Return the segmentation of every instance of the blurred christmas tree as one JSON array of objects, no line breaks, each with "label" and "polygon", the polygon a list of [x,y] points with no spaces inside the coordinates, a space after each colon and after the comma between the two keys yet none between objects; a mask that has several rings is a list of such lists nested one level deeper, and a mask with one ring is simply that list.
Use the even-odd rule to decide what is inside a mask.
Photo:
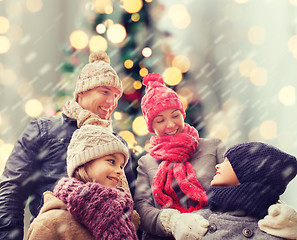
[{"label": "blurred christmas tree", "polygon": [[164,7],[155,1],[129,0],[116,1],[106,0],[95,0],[89,3],[90,16],[88,16],[85,29],[74,31],[71,35],[69,44],[63,50],[67,56],[67,60],[61,66],[62,76],[60,84],[56,88],[57,110],[61,108],[66,99],[72,97],[72,93],[75,86],[76,79],[82,67],[87,63],[89,53],[99,50],[106,51],[111,59],[111,64],[115,69],[122,80],[124,91],[117,108],[113,115],[113,124],[114,130],[120,134],[127,142],[132,152],[133,161],[135,167],[139,157],[148,151],[150,134],[147,130],[141,111],[140,104],[145,88],[142,84],[143,77],[148,73],[157,72],[162,75],[166,84],[177,92],[181,98],[187,110],[186,122],[198,128],[201,137],[203,135],[202,110],[199,98],[193,91],[193,81],[187,81],[192,78],[189,73],[190,63],[186,56],[175,56],[166,40],[170,38],[170,33],[166,32],[160,32],[156,27],[157,21],[157,17]]}]

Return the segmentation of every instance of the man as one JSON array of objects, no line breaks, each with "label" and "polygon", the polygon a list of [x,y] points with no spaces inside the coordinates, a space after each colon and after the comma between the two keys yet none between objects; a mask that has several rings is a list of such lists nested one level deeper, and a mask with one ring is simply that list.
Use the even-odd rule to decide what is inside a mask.
[{"label": "man", "polygon": [[[19,138],[6,164],[3,174],[0,179],[0,239],[10,240],[11,239],[23,240],[23,229],[24,209],[29,196],[30,206],[30,211],[33,217],[37,216],[42,200],[42,194],[47,190],[52,191],[57,181],[62,177],[67,175],[66,170],[66,153],[69,142],[74,131],[80,126],[80,122],[85,120],[94,121],[95,118],[98,124],[111,129],[111,115],[115,108],[122,93],[122,84],[118,76],[114,70],[110,65],[110,61],[105,52],[97,52],[90,55],[89,63],[84,66],[77,81],[76,88],[74,92],[74,98],[65,103],[62,114],[56,116],[39,118],[31,120],[21,136]],[[132,169],[131,157],[125,169],[125,173],[133,196],[134,188],[132,183],[134,179],[134,175]],[[126,145],[127,146],[126,142],[117,135]]]}]

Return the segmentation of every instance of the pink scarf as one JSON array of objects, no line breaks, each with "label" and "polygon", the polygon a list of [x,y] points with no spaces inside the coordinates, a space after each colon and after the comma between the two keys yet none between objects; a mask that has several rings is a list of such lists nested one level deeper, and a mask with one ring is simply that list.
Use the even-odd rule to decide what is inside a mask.
[{"label": "pink scarf", "polygon": [[[150,149],[150,155],[160,161],[162,161],[159,166],[158,170],[153,180],[153,194],[156,201],[162,208],[171,208],[176,209],[183,213],[186,212],[192,212],[207,206],[207,197],[205,191],[198,181],[193,166],[188,161],[189,159],[195,152],[199,142],[199,138],[198,131],[193,127],[187,124],[186,123],[183,132],[174,135],[159,137],[155,136],[150,139],[151,146]],[[182,192],[197,203],[196,207],[192,206],[188,209],[183,208],[181,205],[177,195],[172,186],[175,178]]]}]

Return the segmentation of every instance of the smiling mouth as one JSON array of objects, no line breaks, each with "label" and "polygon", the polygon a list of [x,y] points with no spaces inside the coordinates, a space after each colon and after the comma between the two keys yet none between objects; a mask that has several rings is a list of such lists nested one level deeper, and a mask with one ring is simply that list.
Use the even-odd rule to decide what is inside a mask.
[{"label": "smiling mouth", "polygon": [[167,133],[165,134],[169,135],[173,135],[177,133],[178,131],[178,129],[175,130]]},{"label": "smiling mouth", "polygon": [[112,181],[116,184],[118,184],[119,180],[119,178],[113,177],[107,177],[108,179]]},{"label": "smiling mouth", "polygon": [[106,112],[110,111],[109,110],[109,108],[102,107],[98,107],[101,109]]}]

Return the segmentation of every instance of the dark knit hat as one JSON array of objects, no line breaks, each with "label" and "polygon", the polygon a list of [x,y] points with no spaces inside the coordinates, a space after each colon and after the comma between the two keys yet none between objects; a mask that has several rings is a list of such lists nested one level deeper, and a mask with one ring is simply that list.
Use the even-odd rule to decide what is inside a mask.
[{"label": "dark knit hat", "polygon": [[176,92],[170,88],[166,87],[162,78],[162,76],[156,73],[152,74],[147,74],[143,80],[143,84],[147,86],[146,93],[143,97],[141,102],[141,106],[144,118],[146,122],[148,130],[153,133],[152,124],[154,117],[163,111],[172,108],[179,109],[183,115],[184,119],[186,115],[183,105]]},{"label": "dark knit hat", "polygon": [[214,211],[219,210],[227,211],[244,210],[247,215],[259,218],[260,219],[267,215],[269,206],[276,203],[279,199],[279,196],[285,191],[287,184],[297,175],[297,162],[295,157],[284,152],[272,146],[258,142],[250,142],[232,146],[226,151],[225,155],[229,160],[240,183],[239,185],[229,187],[215,186],[210,187],[207,191],[208,203],[210,209]]},{"label": "dark knit hat", "polygon": [[235,172],[240,183],[256,182],[271,187],[277,194],[281,195],[285,190],[288,183],[296,176],[297,172],[297,162],[295,157],[284,152],[272,146],[263,143],[257,142],[250,142],[235,145],[231,147],[226,151],[225,156],[230,162]]}]

